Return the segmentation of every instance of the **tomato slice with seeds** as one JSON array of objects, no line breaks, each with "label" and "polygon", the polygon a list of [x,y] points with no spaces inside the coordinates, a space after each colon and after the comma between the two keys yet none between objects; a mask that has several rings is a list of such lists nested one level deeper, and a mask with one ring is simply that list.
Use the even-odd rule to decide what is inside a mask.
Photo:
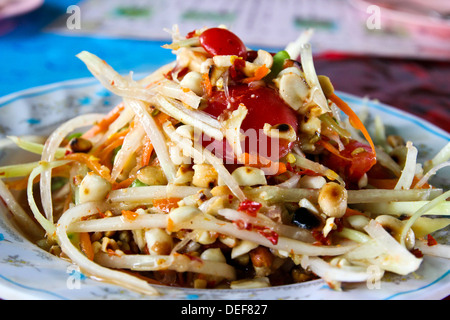
[{"label": "tomato slice with seeds", "polygon": [[[296,112],[286,104],[274,89],[264,86],[253,88],[246,85],[233,85],[228,88],[228,95],[223,91],[214,91],[208,102],[205,112],[215,117],[225,117],[230,113],[238,108],[240,104],[244,104],[248,111],[247,115],[241,126],[246,138],[242,144],[243,152],[251,154],[257,154],[273,161],[277,161],[288,153],[292,147],[292,143],[284,139],[280,139],[268,136],[264,134],[263,129],[265,123],[272,125],[289,124],[297,133],[298,127],[298,122]],[[232,160],[234,157],[231,147],[226,147],[226,141],[205,140],[203,145],[218,156],[222,156],[224,160]],[[220,150],[226,150],[221,155]]]},{"label": "tomato slice with seeds", "polygon": [[247,54],[247,50],[245,45],[241,39],[236,35],[232,32],[226,29],[220,28],[211,28],[206,30],[201,34],[199,38],[201,46],[210,54],[213,56],[220,55],[235,55],[244,59],[246,58]]},{"label": "tomato slice with seeds", "polygon": [[361,177],[371,169],[376,163],[376,156],[374,155],[370,146],[366,144],[353,140],[351,140],[340,153],[342,157],[337,156],[331,153],[324,159],[324,164],[345,178],[346,181],[351,184],[357,184]]}]

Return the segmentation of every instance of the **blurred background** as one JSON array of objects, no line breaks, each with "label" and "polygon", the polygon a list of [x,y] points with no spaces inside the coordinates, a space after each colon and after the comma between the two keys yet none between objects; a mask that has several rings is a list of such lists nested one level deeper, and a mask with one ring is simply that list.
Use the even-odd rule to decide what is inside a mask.
[{"label": "blurred background", "polygon": [[214,0],[46,0],[0,0],[0,97],[28,88],[77,78],[90,77],[90,73],[74,55],[85,49],[100,56],[120,72],[149,72],[173,59],[171,52],[160,47],[171,39],[168,30],[176,23],[183,34],[204,26],[226,25],[253,49],[262,48],[277,52],[307,29],[314,29],[312,41],[317,73],[328,75],[337,90],[380,101],[419,116],[449,132],[450,126],[450,1],[437,0]]}]

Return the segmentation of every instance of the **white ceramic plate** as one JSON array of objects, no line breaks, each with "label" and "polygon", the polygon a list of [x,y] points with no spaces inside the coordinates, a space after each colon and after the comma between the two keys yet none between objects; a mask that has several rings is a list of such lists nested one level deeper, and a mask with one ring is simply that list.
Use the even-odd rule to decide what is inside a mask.
[{"label": "white ceramic plate", "polygon": [[[0,298],[11,299],[152,299],[114,285],[95,281],[85,276],[72,264],[47,253],[25,239],[15,227],[8,213],[0,201]],[[321,280],[292,285],[252,290],[199,290],[158,287],[162,295],[156,299],[219,299],[223,300],[274,299],[441,299],[450,294],[450,260],[434,258],[425,258],[419,270],[413,274],[405,277],[392,276],[381,282],[378,288],[369,289],[368,284],[346,285],[342,292],[333,291]],[[89,78],[58,83],[19,92],[0,98],[0,144],[5,135],[49,134],[61,121],[67,120],[81,113],[92,112],[106,112],[117,103],[118,99],[100,86],[95,79]],[[371,116],[380,115],[386,125],[389,132],[400,134],[412,141],[420,150],[419,157],[423,160],[433,155],[450,140],[450,135],[442,130],[411,115],[376,102],[342,93],[338,93],[357,111],[367,107]],[[7,148],[0,152],[0,165],[23,161],[16,149]],[[450,178],[449,170],[441,172],[435,183],[444,186],[448,189]]]}]

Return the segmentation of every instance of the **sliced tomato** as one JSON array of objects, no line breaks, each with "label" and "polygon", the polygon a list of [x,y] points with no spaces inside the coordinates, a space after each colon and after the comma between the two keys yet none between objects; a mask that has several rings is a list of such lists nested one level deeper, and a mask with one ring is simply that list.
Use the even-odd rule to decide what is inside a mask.
[{"label": "sliced tomato", "polygon": [[346,145],[344,150],[340,151],[340,156],[331,153],[323,159],[325,165],[339,174],[344,177],[347,182],[353,185],[358,183],[358,182],[363,176],[366,173],[376,164],[376,157],[373,153],[371,147],[368,145],[351,139],[350,142]]},{"label": "sliced tomato", "polygon": [[[263,129],[265,122],[271,125],[288,124],[297,132],[298,126],[297,116],[294,110],[287,105],[279,96],[275,90],[264,86],[252,88],[247,85],[235,85],[228,88],[228,95],[223,91],[214,91],[204,111],[218,118],[227,118],[227,115],[238,108],[240,104],[244,104],[248,111],[247,115],[242,124],[241,127],[246,137],[245,141],[242,145],[243,152],[251,154],[257,154],[273,161],[277,161],[288,153],[292,146],[292,143],[284,139],[269,137],[263,133]],[[230,160],[234,159],[234,155],[230,146],[228,146],[226,141],[205,140],[203,145],[218,156],[222,156],[225,159]]]},{"label": "sliced tomato", "polygon": [[239,37],[232,32],[226,29],[220,28],[211,28],[206,30],[200,35],[199,39],[202,46],[207,52],[213,56],[218,55],[235,55],[245,59],[247,55],[247,50],[245,45]]}]

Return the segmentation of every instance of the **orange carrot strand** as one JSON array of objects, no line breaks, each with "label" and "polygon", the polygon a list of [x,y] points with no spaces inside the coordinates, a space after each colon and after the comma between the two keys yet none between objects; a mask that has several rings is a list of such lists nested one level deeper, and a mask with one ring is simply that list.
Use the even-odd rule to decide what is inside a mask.
[{"label": "orange carrot strand", "polygon": [[86,256],[89,260],[93,261],[94,259],[94,252],[91,241],[89,233],[85,232],[81,232],[83,233],[80,233],[80,246],[81,250]]},{"label": "orange carrot strand", "polygon": [[90,169],[105,179],[109,181],[111,179],[110,174],[110,170],[106,167],[100,163],[98,158],[84,153],[72,153],[64,156],[63,160],[71,160],[79,162],[84,164]]},{"label": "orange carrot strand", "polygon": [[122,103],[121,103],[111,110],[98,124],[94,125],[91,129],[84,133],[82,137],[88,139],[102,132],[106,132],[111,124],[119,117],[124,108],[124,104]]},{"label": "orange carrot strand", "polygon": [[347,103],[346,103],[334,93],[329,96],[329,97],[332,102],[349,117],[350,124],[355,128],[360,130],[363,134],[366,139],[369,143],[372,149],[373,154],[376,155],[375,147],[373,142],[367,130],[362,122],[354,111],[349,107]]},{"label": "orange carrot strand", "polygon": [[287,171],[287,169],[286,165],[282,162],[271,161],[271,160],[264,157],[260,155],[256,155],[247,153],[243,153],[240,159],[240,162],[247,166],[259,168],[263,170],[272,168],[276,165],[277,171],[274,175],[279,175]]},{"label": "orange carrot strand", "polygon": [[202,80],[201,84],[203,89],[207,96],[211,96],[212,94],[213,88],[208,74],[206,73],[202,75],[203,80]]},{"label": "orange carrot strand", "polygon": [[330,143],[327,141],[321,140],[317,142],[324,147],[327,150],[333,154],[345,160],[352,161],[352,159],[347,158],[341,155],[339,151]]},{"label": "orange carrot strand", "polygon": [[255,74],[253,77],[250,77],[243,80],[243,83],[247,83],[247,84],[251,82],[260,80],[264,78],[270,71],[270,69],[265,66],[267,65],[264,64],[256,69]]},{"label": "orange carrot strand", "polygon": [[141,160],[141,167],[147,166],[149,164],[153,150],[154,149],[152,144],[150,138],[146,137],[144,142],[142,155]]}]

